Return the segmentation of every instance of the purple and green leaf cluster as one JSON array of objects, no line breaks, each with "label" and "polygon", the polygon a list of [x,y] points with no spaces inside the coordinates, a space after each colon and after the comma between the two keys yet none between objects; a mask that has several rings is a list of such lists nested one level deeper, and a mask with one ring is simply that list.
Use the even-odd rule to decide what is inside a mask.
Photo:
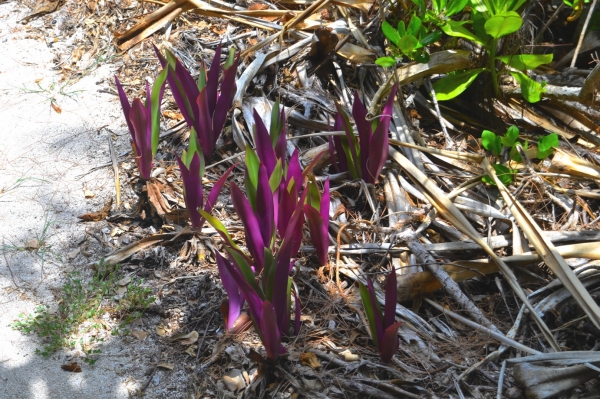
[{"label": "purple and green leaf cluster", "polygon": [[385,312],[382,315],[382,310],[377,300],[371,280],[367,276],[367,288],[360,282],[360,294],[367,317],[372,338],[376,346],[379,351],[381,360],[385,363],[390,363],[393,356],[397,351],[399,347],[399,339],[397,333],[402,321],[395,322],[395,312],[397,300],[397,288],[396,273],[393,269],[386,279],[385,288],[385,303],[384,308]]},{"label": "purple and green leaf cluster", "polygon": [[372,125],[367,119],[367,110],[355,91],[352,113],[358,132],[358,139],[355,135],[347,115],[338,104],[338,112],[335,118],[334,127],[335,131],[345,130],[346,136],[335,136],[329,139],[329,148],[334,168],[340,171],[348,171],[353,179],[361,178],[367,183],[374,184],[377,180],[386,161],[389,153],[388,131],[392,115],[392,110],[397,88],[397,84],[392,87],[391,93],[382,110],[382,114],[374,131]]},{"label": "purple and green leaf cluster", "polygon": [[220,61],[221,53],[220,45],[216,50],[210,69],[207,72],[205,64],[201,64],[197,83],[191,74],[175,56],[167,50],[164,58],[155,46],[155,51],[164,70],[168,70],[167,80],[172,92],[174,99],[188,126],[196,132],[198,142],[206,160],[211,160],[218,139],[224,126],[228,112],[231,107],[236,90],[236,73],[240,58],[235,56],[232,48],[224,67],[222,79],[218,79],[221,73]]},{"label": "purple and green leaf cluster", "polygon": [[148,84],[146,84],[146,100],[144,103],[138,98],[134,98],[131,105],[118,78],[115,75],[115,80],[121,104],[128,127],[131,135],[133,152],[140,173],[140,177],[144,180],[149,180],[151,176],[152,162],[157,151],[160,132],[160,105],[162,100],[167,73],[164,70],[157,78],[154,83],[151,90]]},{"label": "purple and green leaf cluster", "polygon": [[220,178],[214,185],[205,202],[202,183],[202,179],[204,175],[205,164],[204,157],[198,146],[194,130],[191,131],[189,146],[187,151],[184,150],[181,158],[177,156],[177,160],[181,173],[184,189],[184,198],[193,229],[200,229],[204,223],[204,219],[198,210],[202,209],[209,214],[215,202],[229,175],[235,166],[231,166]]},{"label": "purple and green leaf cluster", "polygon": [[[287,162],[286,147],[285,115],[276,104],[272,113],[270,132],[258,114],[254,113],[255,123],[254,134],[255,150],[250,147],[246,149],[245,195],[235,183],[230,184],[231,197],[236,212],[244,225],[247,253],[235,244],[224,226],[217,219],[202,210],[201,215],[218,230],[225,242],[224,247],[229,256],[228,260],[220,254],[216,254],[218,266],[225,290],[229,299],[224,309],[227,329],[231,331],[242,314],[242,308],[245,300],[252,321],[264,344],[268,359],[274,360],[284,351],[281,341],[283,336],[289,335],[289,323],[291,312],[292,282],[290,276],[294,258],[297,254],[302,240],[302,230],[305,218],[314,219],[315,230],[322,236],[323,226],[328,224],[329,202],[329,192],[321,196],[316,185],[310,189],[303,187],[304,177],[296,150]],[[300,305],[296,299],[294,331],[298,332],[300,325]],[[318,219],[305,213],[306,208],[317,212]],[[327,248],[328,236],[325,229],[326,244]]]}]

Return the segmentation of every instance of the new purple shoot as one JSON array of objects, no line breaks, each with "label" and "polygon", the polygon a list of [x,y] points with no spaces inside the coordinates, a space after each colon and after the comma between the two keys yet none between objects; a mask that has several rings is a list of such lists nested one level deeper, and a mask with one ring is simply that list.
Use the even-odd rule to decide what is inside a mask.
[{"label": "new purple shoot", "polygon": [[311,238],[321,266],[326,265],[328,257],[329,237],[328,229],[329,223],[330,193],[329,195],[329,179],[327,179],[324,186],[322,196],[319,192],[314,180],[309,182],[309,196],[306,198],[308,203],[304,205],[304,210],[308,224]]},{"label": "new purple shoot", "polygon": [[360,293],[367,318],[369,322],[369,329],[373,340],[379,352],[381,360],[385,363],[390,363],[399,346],[398,330],[402,323],[401,321],[395,322],[395,311],[397,299],[397,288],[396,273],[393,269],[386,278],[385,289],[385,302],[384,306],[385,314],[383,314],[380,306],[377,300],[371,280],[367,277],[367,288],[359,281]]},{"label": "new purple shoot", "polygon": [[392,115],[394,101],[397,90],[397,83],[392,88],[389,98],[384,105],[376,127],[374,131],[371,123],[367,118],[367,109],[360,99],[357,92],[355,92],[352,113],[358,132],[358,140],[346,114],[339,105],[334,124],[334,130],[345,130],[346,136],[335,136],[329,139],[329,148],[334,168],[340,171],[349,171],[352,178],[361,178],[367,183],[374,184],[377,180],[389,155],[389,127]]},{"label": "new purple shoot", "polygon": [[184,189],[184,198],[193,229],[197,230],[201,228],[205,220],[200,213],[201,209],[209,213],[226,181],[234,166],[230,167],[215,184],[209,195],[207,200],[205,201],[202,183],[202,179],[204,175],[205,164],[203,155],[198,147],[194,130],[192,130],[190,137],[190,142],[187,151],[183,151],[181,158],[176,156],[181,173]]},{"label": "new purple shoot", "polygon": [[168,71],[167,80],[172,91],[174,99],[189,127],[196,131],[198,142],[206,159],[210,160],[225,123],[228,112],[231,107],[236,90],[236,73],[239,62],[239,58],[231,50],[224,67],[222,78],[218,79],[221,72],[220,62],[221,54],[221,46],[216,49],[208,74],[204,62],[200,66],[200,72],[196,83],[191,74],[175,56],[167,50],[166,57],[162,56],[155,46],[155,51],[164,70]]},{"label": "new purple shoot", "polygon": [[149,180],[151,176],[152,162],[157,150],[160,132],[160,106],[164,90],[164,86],[167,74],[166,72],[162,72],[157,78],[154,83],[151,91],[148,84],[146,84],[146,100],[144,104],[139,98],[134,98],[131,105],[126,95],[120,82],[115,75],[115,79],[120,101],[128,127],[130,132],[134,157],[140,173],[140,177],[144,180]]}]

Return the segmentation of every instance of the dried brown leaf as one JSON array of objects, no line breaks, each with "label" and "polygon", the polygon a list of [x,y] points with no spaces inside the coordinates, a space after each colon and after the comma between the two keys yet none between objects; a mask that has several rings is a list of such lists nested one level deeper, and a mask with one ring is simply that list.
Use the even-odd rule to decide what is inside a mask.
[{"label": "dried brown leaf", "polygon": [[61,365],[61,369],[65,371],[78,373],[82,372],[82,370],[80,366],[79,366],[77,362],[72,362],[70,363]]}]

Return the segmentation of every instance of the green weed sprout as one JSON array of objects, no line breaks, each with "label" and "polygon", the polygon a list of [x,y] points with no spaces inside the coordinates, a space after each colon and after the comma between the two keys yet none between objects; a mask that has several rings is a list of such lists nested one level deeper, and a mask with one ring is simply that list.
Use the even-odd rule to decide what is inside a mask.
[{"label": "green weed sprout", "polygon": [[[503,136],[499,136],[488,130],[483,130],[481,139],[483,147],[494,154],[497,161],[500,157],[504,148],[509,149],[509,159],[516,162],[523,161],[516,147],[520,146],[525,150],[529,148],[529,143],[526,139],[523,143],[519,141],[519,129],[515,126],[511,126]],[[555,132],[546,136],[540,136],[538,140],[538,148],[536,156],[539,159],[544,159],[553,154],[554,149],[558,147],[558,136]],[[493,166],[498,177],[503,184],[508,185],[514,181],[515,171],[502,164],[497,162]],[[495,185],[494,179],[487,175],[482,177],[483,182],[491,185]]]}]

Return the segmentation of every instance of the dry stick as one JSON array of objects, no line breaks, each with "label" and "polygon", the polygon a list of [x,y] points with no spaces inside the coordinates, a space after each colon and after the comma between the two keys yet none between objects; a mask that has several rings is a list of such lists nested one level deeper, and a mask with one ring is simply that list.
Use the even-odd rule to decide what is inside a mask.
[{"label": "dry stick", "polygon": [[[8,259],[7,259],[5,251],[3,251],[2,254],[4,258],[7,268],[8,269],[11,276],[12,281],[15,286],[19,289],[21,288],[16,282],[15,277],[10,266]],[[3,247],[5,247],[5,244],[3,239]]]},{"label": "dry stick", "polygon": [[435,260],[417,239],[416,235],[412,231],[407,231],[406,233],[395,237],[406,241],[408,247],[422,264],[427,269],[438,279],[448,294],[465,309],[474,320],[495,332],[501,334],[501,332],[462,291],[458,285],[449,275]]},{"label": "dry stick", "polygon": [[[532,305],[529,301],[513,272],[503,260],[498,257],[496,253],[492,250],[466,218],[447,197],[447,194],[438,187],[422,172],[417,168],[403,155],[394,148],[390,146],[389,151],[391,156],[402,168],[410,177],[413,182],[423,193],[431,204],[442,214],[445,219],[451,223],[464,234],[479,245],[491,258],[505,276],[511,287],[531,312],[531,316],[535,321],[546,339],[555,351],[560,351],[560,347],[549,328],[535,311]],[[488,161],[482,156],[484,163]]]},{"label": "dry stick", "polygon": [[543,37],[544,32],[548,29],[551,24],[556,20],[560,13],[563,8],[564,8],[565,4],[566,3],[562,2],[561,3],[554,13],[545,25],[543,26],[535,37],[533,41],[534,45],[539,43],[539,42]]},{"label": "dry stick", "polygon": [[572,59],[570,67],[573,68],[575,67],[576,61],[584,39],[586,31],[592,16],[597,3],[597,0],[593,0],[588,12],[588,14],[584,23],[580,36],[579,40]]},{"label": "dry stick", "polygon": [[214,316],[214,313],[213,313],[210,318],[207,324],[201,341],[198,346],[198,350],[196,358],[196,363],[198,363],[199,359],[200,352],[206,338],[207,331]]},{"label": "dry stick", "polygon": [[457,320],[462,323],[467,325],[481,332],[489,334],[493,338],[504,344],[508,345],[514,348],[528,353],[538,355],[542,353],[526,346],[503,335],[495,332],[470,320],[451,311],[444,308],[444,307],[428,298],[423,298],[426,302],[439,311]]},{"label": "dry stick", "polygon": [[110,136],[108,136],[109,150],[110,155],[114,174],[115,185],[116,195],[116,200],[117,208],[121,207],[120,206],[120,182],[117,158],[113,144]]},{"label": "dry stick", "polygon": [[356,382],[356,381],[348,379],[336,379],[332,381],[332,384],[336,384],[345,390],[356,392],[360,392],[363,397],[382,399],[395,399],[398,397],[387,393],[369,385]]},{"label": "dry stick", "polygon": [[427,89],[431,96],[434,107],[446,141],[445,145],[446,149],[453,148],[455,144],[451,137],[450,137],[446,128],[446,122],[443,117],[441,113],[434,89],[432,85],[429,76],[424,81]]}]

